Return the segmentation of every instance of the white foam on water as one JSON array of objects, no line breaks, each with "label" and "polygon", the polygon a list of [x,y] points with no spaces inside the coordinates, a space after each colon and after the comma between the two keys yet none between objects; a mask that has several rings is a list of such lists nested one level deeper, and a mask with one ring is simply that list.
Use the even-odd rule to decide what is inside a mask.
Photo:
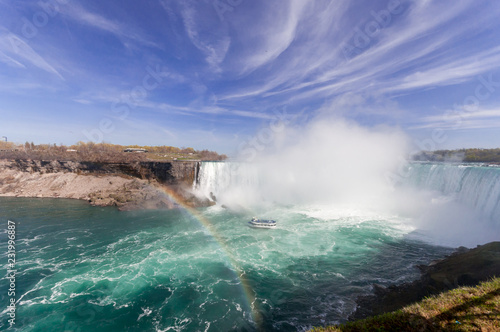
[{"label": "white foam on water", "polygon": [[140,321],[142,317],[149,316],[153,311],[148,307],[144,308],[142,308],[140,309],[144,311],[138,316],[137,321]]}]

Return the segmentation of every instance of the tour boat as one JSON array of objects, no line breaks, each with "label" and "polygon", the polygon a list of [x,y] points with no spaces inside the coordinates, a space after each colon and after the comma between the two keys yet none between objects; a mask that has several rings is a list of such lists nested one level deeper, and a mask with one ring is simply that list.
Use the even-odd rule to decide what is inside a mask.
[{"label": "tour boat", "polygon": [[248,221],[248,226],[254,228],[260,228],[271,229],[276,227],[276,221],[272,220],[261,220],[255,217],[249,222]]}]

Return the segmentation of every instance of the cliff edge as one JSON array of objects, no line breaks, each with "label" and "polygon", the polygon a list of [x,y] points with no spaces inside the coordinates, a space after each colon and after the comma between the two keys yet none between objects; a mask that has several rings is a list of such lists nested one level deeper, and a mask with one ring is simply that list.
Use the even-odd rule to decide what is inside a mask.
[{"label": "cliff edge", "polygon": [[[171,208],[175,207],[180,199],[185,204],[192,206],[203,206],[210,205],[209,199],[201,199],[192,193],[191,189],[199,168],[199,162],[194,161],[164,162],[142,162],[118,163],[59,161],[23,160],[0,160],[0,196],[67,198],[86,200],[93,205],[104,206],[116,206],[122,209],[148,209]],[[176,200],[172,200],[172,196],[176,196]]]},{"label": "cliff edge", "polygon": [[500,242],[492,242],[473,249],[460,248],[453,254],[442,260],[433,262],[427,266],[418,266],[422,274],[420,280],[395,286],[385,287],[374,285],[374,295],[360,297],[357,301],[358,307],[355,313],[351,316],[350,320],[362,319],[371,316],[389,312],[399,309],[405,306],[421,300],[426,297],[464,286],[475,286],[494,277],[500,277]]}]

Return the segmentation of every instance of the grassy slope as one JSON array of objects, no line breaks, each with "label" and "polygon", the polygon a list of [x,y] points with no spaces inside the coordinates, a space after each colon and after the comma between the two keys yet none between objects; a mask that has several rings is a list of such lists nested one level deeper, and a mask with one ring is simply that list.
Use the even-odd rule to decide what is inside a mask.
[{"label": "grassy slope", "polygon": [[485,282],[476,287],[464,287],[455,289],[439,295],[427,298],[418,303],[405,307],[401,310],[338,326],[312,329],[313,332],[334,331],[500,331],[500,278],[496,278],[488,282]]}]

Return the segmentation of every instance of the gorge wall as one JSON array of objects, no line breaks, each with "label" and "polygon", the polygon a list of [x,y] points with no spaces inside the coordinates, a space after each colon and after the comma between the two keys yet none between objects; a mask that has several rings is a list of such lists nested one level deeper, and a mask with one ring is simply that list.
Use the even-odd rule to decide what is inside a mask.
[{"label": "gorge wall", "polygon": [[190,186],[195,180],[196,175],[199,168],[199,161],[193,161],[145,162],[117,163],[91,162],[56,161],[30,160],[15,160],[3,163],[5,168],[19,171],[32,173],[37,172],[43,174],[64,172],[91,175],[125,175],[136,178],[150,180],[155,180],[162,184],[173,185],[185,184]]},{"label": "gorge wall", "polygon": [[192,161],[111,163],[96,162],[52,161],[30,160],[0,160],[0,196],[33,197],[49,197],[72,198],[86,200],[95,205],[105,206],[112,205],[125,209],[152,208],[173,208],[177,203],[165,194],[165,190],[175,193],[178,198],[184,200],[186,204],[194,206],[203,206],[211,203],[199,199],[190,192],[199,170],[199,162]]}]

